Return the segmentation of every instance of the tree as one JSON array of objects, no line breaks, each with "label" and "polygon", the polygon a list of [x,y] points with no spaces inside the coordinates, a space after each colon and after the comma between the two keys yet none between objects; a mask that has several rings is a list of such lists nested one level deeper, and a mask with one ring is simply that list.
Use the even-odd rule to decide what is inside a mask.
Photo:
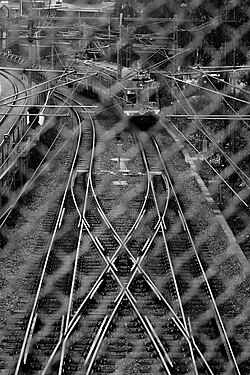
[{"label": "tree", "polygon": [[136,10],[137,8],[135,0],[130,0],[132,1],[126,0],[117,0],[115,4],[113,12],[113,16],[118,17],[119,17],[122,12],[124,18],[125,17],[130,17],[134,18],[138,16],[138,11]]}]

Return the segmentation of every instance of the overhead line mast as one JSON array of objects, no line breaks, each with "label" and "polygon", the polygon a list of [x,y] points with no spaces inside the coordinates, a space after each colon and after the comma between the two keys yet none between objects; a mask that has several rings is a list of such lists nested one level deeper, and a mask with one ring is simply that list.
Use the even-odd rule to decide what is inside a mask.
[{"label": "overhead line mast", "polygon": [[[34,35],[34,16],[32,8],[32,0],[29,0],[28,19],[28,57],[30,67],[32,64],[32,54],[33,50],[32,46]],[[28,71],[28,87],[31,91],[30,90],[32,96],[32,78],[31,71]],[[32,104],[32,97],[31,98],[31,103],[29,104]]]},{"label": "overhead line mast", "polygon": [[123,13],[120,13],[119,24],[119,40],[117,44],[117,79],[119,80],[122,76],[122,68],[120,59],[121,55],[122,41],[122,27]]}]

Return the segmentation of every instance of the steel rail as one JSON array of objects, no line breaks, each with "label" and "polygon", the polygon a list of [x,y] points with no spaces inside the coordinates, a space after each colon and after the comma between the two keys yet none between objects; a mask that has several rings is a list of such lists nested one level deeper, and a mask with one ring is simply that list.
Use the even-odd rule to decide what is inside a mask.
[{"label": "steel rail", "polygon": [[[77,173],[74,173],[72,177],[70,186],[71,194],[72,198],[76,208],[78,214],[80,218],[81,221],[81,214],[78,206],[74,195],[73,188],[75,180]],[[85,198],[83,199],[86,199],[86,195],[85,193]]]},{"label": "steel rail", "polygon": [[[182,326],[182,323],[172,308],[158,289],[154,284],[151,278],[147,274],[141,266],[143,260],[147,254],[158,232],[161,227],[162,220],[159,220],[159,224],[155,229],[155,231],[153,235],[146,244],[145,249],[141,257],[135,259],[133,255],[130,251],[126,245],[128,239],[128,235],[132,234],[133,226],[130,231],[123,241],[112,226],[105,214],[100,205],[100,210],[102,210],[102,216],[106,217],[106,221],[108,221],[110,227],[115,235],[116,239],[120,245],[117,250],[114,254],[111,259],[112,263],[114,261],[121,247],[124,247],[127,252],[134,263],[134,272],[129,281],[127,285],[127,290],[133,280],[137,272],[137,269],[143,274],[150,286],[152,290],[158,298],[162,299],[175,318],[178,320],[180,325]],[[150,185],[151,178],[148,178],[148,184]],[[188,332],[187,328],[185,326],[184,329]],[[164,212],[166,212],[166,208],[165,206]],[[165,202],[166,206],[168,201]]]},{"label": "steel rail", "polygon": [[[64,330],[63,339],[57,344],[43,370],[41,375],[45,375],[49,367],[49,362],[51,363],[58,350],[60,349],[61,344],[63,344],[63,346],[62,350],[65,350],[66,343],[77,322],[78,322],[81,316],[81,311],[87,301],[93,297],[93,293],[97,291],[97,287],[99,286],[101,282],[103,277],[107,271],[107,269],[112,268],[113,265],[110,263],[103,271],[96,281],[92,288],[91,289],[88,293],[81,305],[75,313],[71,320],[69,322],[67,330],[68,331]],[[86,230],[102,257],[105,262],[106,258],[102,252],[97,241],[90,231],[89,226],[84,217],[82,217],[82,222],[84,223]],[[59,362],[62,363],[62,360]],[[61,357],[62,359],[62,355],[61,353]]]},{"label": "steel rail", "polygon": [[[30,130],[32,126],[32,124],[30,124],[30,126],[26,129],[25,133],[21,136],[20,140],[17,142],[12,150],[3,163],[1,164],[0,169],[3,168],[3,167],[13,155],[16,150],[17,152],[18,147],[21,143]],[[36,117],[39,117],[40,113],[43,114],[45,108],[50,95],[51,95],[51,89],[49,89],[47,94],[45,102],[41,111]],[[43,126],[37,133],[37,135],[41,135],[39,134],[43,131],[49,123],[51,121],[49,121],[47,125]],[[24,151],[29,147],[33,140],[32,138],[31,141],[25,146]],[[13,161],[11,166],[17,161],[18,157],[17,155]],[[10,132],[13,128],[15,125],[15,123],[9,131]],[[0,146],[0,148],[3,143],[5,142],[3,141]],[[19,116],[23,116],[23,113],[22,115]],[[1,177],[2,179],[2,174]]]},{"label": "steel rail", "polygon": [[[122,291],[126,291],[130,298],[130,299],[134,300],[134,298],[128,288],[128,286],[124,287],[120,281],[118,276],[116,274],[116,270],[113,269],[115,268],[113,264],[113,263],[116,257],[117,253],[110,259],[102,254],[102,250],[99,245],[98,241],[96,246],[102,257],[105,261],[107,265],[105,269],[96,282],[78,310],[79,312],[83,307],[88,298],[93,297],[93,293],[95,293],[99,286],[103,276],[109,268],[111,269],[112,273],[117,281],[121,288],[121,292],[119,293],[122,293]],[[92,235],[89,230],[85,225],[86,229],[89,233],[91,237],[95,244],[96,244],[95,240],[94,240]],[[107,322],[105,330],[107,330],[108,327],[112,319],[111,319]],[[153,338],[153,342],[156,347],[156,349],[159,353],[159,349],[156,343]],[[72,319],[70,323],[71,324],[75,317],[79,315],[77,311],[75,315]],[[136,269],[133,274],[131,279],[133,278],[136,273]],[[100,345],[103,336],[104,335],[100,336]],[[116,303],[118,298],[119,300],[119,295],[118,295],[115,301]],[[159,338],[157,336],[157,341],[160,342]],[[93,351],[94,349],[94,345],[92,345]],[[164,362],[163,358],[163,364],[165,368]],[[134,229],[132,228],[133,229],[129,231],[131,232]],[[90,352],[88,356],[89,358],[90,356]],[[93,190],[93,191],[95,195],[94,188]],[[83,218],[82,222],[85,221]],[[97,347],[97,352],[98,350],[98,345]],[[169,358],[170,364],[171,362]],[[103,215],[105,215],[104,212]],[[119,240],[119,235],[118,238]],[[121,238],[120,241],[121,243]]]},{"label": "steel rail", "polygon": [[[100,284],[101,278],[106,272],[107,269],[111,268],[112,272],[116,278],[116,279],[120,280],[118,279],[120,278],[116,277],[114,269],[112,267],[114,259],[111,260],[107,257],[103,256],[104,260],[106,258],[107,267],[105,269],[98,279],[97,281],[89,293],[85,300],[81,305],[80,307],[71,320],[68,325],[68,332],[65,328],[64,336],[65,334],[68,339],[69,335],[69,330],[72,330],[73,325],[75,325],[76,318],[77,319],[79,319],[79,315],[78,315],[86,301],[97,289]],[[102,250],[99,245],[99,244],[93,237],[87,225],[85,224],[87,223],[85,218],[83,216],[82,218],[82,222],[85,226],[96,246],[99,252],[102,252]],[[131,293],[127,288],[127,286],[125,290],[121,283],[120,284],[130,297],[130,298],[134,299],[132,295],[130,295]],[[65,347],[66,343],[66,339],[64,339],[63,342],[63,348],[62,352],[64,352]],[[63,363],[62,358],[63,356],[61,356],[60,367],[61,370],[62,368]],[[90,169],[89,176],[91,176],[91,171]],[[57,348],[59,348],[59,345],[57,345]],[[74,200],[74,201],[76,205],[76,201]],[[92,182],[90,178],[91,183],[92,185]],[[54,353],[56,352],[55,350]]]},{"label": "steel rail", "polygon": [[[130,301],[135,300],[129,289],[129,286],[137,272],[137,268],[136,261],[131,253],[126,246],[124,246],[127,251],[132,259],[134,260],[135,270],[126,286],[122,288],[126,291],[126,292]],[[157,344],[151,334],[146,326],[146,330],[152,341],[162,361],[165,368],[166,369],[167,367],[165,362],[160,352]],[[155,286],[155,290],[152,286],[150,281],[149,284],[150,286],[156,294],[159,299],[159,295],[158,290]],[[119,238],[121,237],[116,234],[114,228],[110,225],[113,231],[116,235],[117,240],[121,243],[123,241]],[[156,339],[159,345],[162,347],[162,345],[158,337],[155,332]],[[172,363],[170,359],[167,354],[166,352],[165,355],[167,358],[170,364],[172,365]],[[98,204],[98,201],[93,188],[93,192]],[[147,181],[151,181],[150,175]],[[137,314],[141,315],[140,314],[137,308]],[[104,215],[105,215],[103,211],[102,217]],[[114,272],[112,268],[112,272],[114,275]],[[133,306],[135,306],[134,303],[133,301]],[[143,321],[144,326],[145,328],[145,324]],[[142,321],[144,320],[141,317]],[[160,216],[160,212],[158,212],[159,214]],[[144,270],[142,270],[143,272],[144,274]],[[101,210],[101,205],[100,208]],[[162,226],[162,221],[161,224]],[[159,227],[160,229],[160,224]]]},{"label": "steel rail", "polygon": [[[161,218],[160,225],[161,229],[165,247],[171,272],[176,292],[180,310],[186,332],[188,332],[188,326],[183,307],[178,285],[176,279],[175,273],[170,254],[165,233],[165,229],[163,223],[164,217]],[[139,139],[138,140],[140,146],[147,172],[151,181],[151,188],[153,195],[155,203],[155,206],[158,207],[158,204],[153,184],[151,177],[149,163],[144,149]],[[194,372],[197,375],[198,375],[198,372],[196,364],[192,346],[190,340],[187,341],[187,342],[189,346],[190,353],[192,360]],[[160,215],[159,208],[158,208],[157,212],[159,216]],[[171,185],[172,189],[173,191],[173,187]],[[169,183],[168,181],[168,185],[170,185]]]},{"label": "steel rail", "polygon": [[153,335],[157,341],[157,342],[161,349],[171,366],[172,367],[173,367],[173,363],[172,362],[163,345],[159,339],[159,338],[152,324],[147,316],[144,316],[144,318],[146,321]]},{"label": "steel rail", "polygon": [[[37,172],[51,150],[59,136],[64,126],[60,129],[60,130],[50,146],[40,162],[38,166],[30,178],[25,184],[22,188],[15,200],[7,210],[2,213],[0,217],[0,228],[3,226],[11,212],[19,200],[20,198],[25,192],[28,188],[35,180],[38,177]],[[18,158],[14,159],[5,171],[0,175],[0,179],[14,166]],[[24,150],[29,146],[27,144]],[[33,139],[28,143],[32,143]],[[41,172],[40,170],[39,175]]]},{"label": "steel rail", "polygon": [[[102,254],[102,249],[100,249],[98,242],[96,243],[89,229],[86,225],[86,222],[83,217],[82,220],[83,222],[84,220],[86,229],[90,235],[102,257],[105,261],[107,264],[107,266],[94,285],[91,290],[86,297],[82,304],[78,310],[78,312],[76,312],[69,325],[69,330],[75,323],[75,319],[79,319],[79,317],[78,313],[86,302],[88,298],[92,297],[93,293],[97,290],[101,280],[107,269],[111,268],[112,273],[116,279],[121,288],[121,290],[118,296],[116,297],[115,302],[116,303],[120,301],[119,299],[121,294],[126,292],[129,296],[130,300],[134,300],[134,298],[128,288],[128,286],[123,286],[120,281],[119,278],[113,268],[113,263],[111,263],[115,260],[110,260],[109,258],[104,256],[104,254]],[[95,353],[97,353],[102,341],[102,340],[109,325],[112,320],[112,316],[108,322],[107,322],[103,332],[99,339],[99,344],[96,346]],[[157,343],[153,340],[152,340],[155,347],[158,353],[159,349]],[[95,355],[93,355],[91,363],[89,368],[89,372],[90,370],[94,360]],[[64,346],[63,350],[64,350],[66,342],[64,339]],[[157,336],[157,341],[160,342],[159,338]],[[92,350],[94,350],[94,345],[92,345]],[[136,272],[135,271],[132,277],[134,276]],[[69,337],[68,333],[67,332],[67,337]],[[169,360],[171,364],[171,360],[169,359]],[[87,356],[90,357],[90,354]],[[166,365],[165,363],[164,368]],[[42,373],[45,374],[45,372]]]},{"label": "steel rail", "polygon": [[[0,217],[0,222],[1,222],[0,226],[0,230],[4,224],[7,218],[16,204],[20,198],[26,191],[31,184],[41,175],[51,162],[54,158],[54,157],[58,155],[59,153],[72,137],[74,137],[76,132],[79,129],[77,128],[71,135],[64,144],[60,148],[53,157],[39,172],[35,177],[36,178],[33,178],[27,181],[18,195],[18,196],[12,205],[9,207],[7,209]],[[50,149],[53,147],[54,143],[54,141],[50,147]],[[37,174],[37,170],[36,170],[33,175]],[[38,168],[40,167],[41,163],[40,163]]]},{"label": "steel rail", "polygon": [[[48,262],[52,247],[58,227],[61,215],[66,198],[67,193],[76,160],[77,155],[80,144],[81,138],[81,126],[79,126],[79,131],[77,143],[74,157],[72,162],[70,171],[69,176],[67,180],[66,185],[61,203],[55,226],[47,253],[44,263],[41,276],[39,282],[38,288],[36,293],[27,327],[19,357],[15,371],[14,375],[18,375],[25,351],[32,323],[36,310],[40,293],[46,270]],[[80,121],[80,116],[76,113],[79,123]]]},{"label": "steel rail", "polygon": [[[63,340],[64,323],[65,317],[63,314],[62,319],[60,334],[58,342],[49,358],[45,367],[41,374],[42,375],[44,375],[46,373],[50,366],[55,355],[61,344]],[[77,321],[76,322],[77,324]]]},{"label": "steel rail", "polygon": [[[209,293],[214,311],[216,320],[221,336],[223,342],[230,362],[233,370],[237,375],[241,375],[236,359],[234,354],[224,325],[219,311],[214,297],[209,282],[197,251],[191,234],[182,209],[173,187],[170,177],[169,176],[169,180],[177,202],[179,209],[183,216],[187,233],[188,233],[189,238],[201,271]],[[162,163],[164,169],[166,174],[169,175],[164,161],[161,152],[160,148],[156,140],[154,138],[154,143]]]},{"label": "steel rail", "polygon": [[[157,340],[155,340],[154,336],[150,330],[138,309],[131,298],[130,293],[127,292],[127,296],[129,300],[140,320],[143,326],[154,345],[157,352],[166,371],[168,375],[171,375],[170,371],[167,365],[166,361],[163,356],[159,348],[159,343],[158,345],[157,341],[159,342],[160,341],[156,333],[154,331],[156,338],[157,336]],[[171,367],[173,367],[173,364],[171,360],[166,351],[164,351],[164,354]]]},{"label": "steel rail", "polygon": [[[121,238],[117,233],[109,220],[103,210],[95,193],[94,186],[93,188],[92,178],[91,181],[91,187],[93,195],[101,215],[109,228],[111,229],[116,239],[120,244],[118,249],[116,251],[112,258],[113,259],[117,256],[121,248],[124,246],[126,247],[126,243],[128,242],[129,238],[135,229],[139,224],[143,217],[145,212],[145,206],[148,198],[149,188],[149,183],[147,186],[147,190],[145,195],[143,204],[139,213],[134,223],[127,234],[126,235],[124,239],[121,239]],[[132,257],[134,261],[135,259],[131,252],[128,249],[129,253],[130,257]]]},{"label": "steel rail", "polygon": [[115,307],[112,312],[108,320],[104,326],[98,340],[97,341],[96,346],[97,347],[93,348],[93,354],[91,358],[90,362],[87,368],[86,373],[85,375],[89,375],[89,374],[91,370],[97,354],[102,343],[107,330],[112,321],[114,316],[120,305],[123,299],[125,292],[121,291],[120,296],[117,302]]},{"label": "steel rail", "polygon": [[85,360],[85,365],[87,364],[91,356],[91,354],[94,350],[94,349],[96,346],[99,340],[99,338],[103,330],[103,328],[105,324],[107,319],[108,319],[108,315],[106,315],[103,320],[99,329],[92,344],[87,356]]},{"label": "steel rail", "polygon": [[[95,345],[92,345],[93,354],[88,367],[86,374],[87,375],[89,374],[92,368],[95,359],[103,340],[108,328],[110,325],[117,310],[125,295],[126,295],[135,311],[142,323],[144,328],[145,329],[153,344],[162,362],[165,369],[169,375],[171,375],[165,360],[161,352],[160,348],[162,349],[162,344],[159,338],[155,332],[152,333],[149,328],[146,324],[141,314],[137,308],[134,302],[134,298],[130,291],[123,287],[115,301],[116,305],[112,313],[107,322],[106,321],[103,323],[102,332],[99,332],[98,336],[95,340]],[[163,350],[165,356],[171,367],[173,367],[172,361],[165,350]],[[91,356],[91,353],[88,353],[88,361]],[[87,358],[84,363],[87,364]]]},{"label": "steel rail", "polygon": [[[86,204],[88,195],[89,185],[91,182],[92,169],[94,157],[96,138],[95,127],[92,118],[90,118],[91,120],[93,136],[92,139],[92,149],[91,153],[89,169],[87,187],[85,195],[85,202],[82,215],[81,213],[81,226],[78,239],[78,243],[76,256],[74,266],[73,276],[72,280],[70,298],[68,306],[67,318],[65,326],[64,338],[62,347],[60,363],[59,370],[59,375],[61,375],[63,368],[63,361],[65,350],[67,340],[69,336],[69,332],[71,332],[76,320],[79,319],[79,314],[81,309],[77,311],[73,317],[70,322],[70,312],[72,304],[74,288],[75,281],[77,268],[77,264],[82,233],[83,227],[84,226],[91,238],[97,249],[107,265],[93,286],[83,302],[82,305],[84,305],[89,298],[91,299],[99,287],[103,277],[110,267],[113,274],[121,288],[123,287],[120,281],[113,268],[115,268],[113,264],[108,257],[105,257],[98,241],[93,236],[89,229],[89,225],[85,217]],[[80,213],[79,208],[77,205],[73,190],[72,188],[71,191],[72,197],[78,213]],[[57,344],[57,349],[53,353],[53,357],[59,348],[60,344]],[[43,372],[45,374],[48,364],[47,364]],[[51,357],[50,361],[53,359]]]},{"label": "steel rail", "polygon": [[[185,331],[184,332],[180,326],[179,328],[180,332],[181,330],[183,335],[186,339],[186,341],[191,340],[195,348],[202,359],[208,370],[210,374],[211,375],[215,375],[211,369],[201,351],[197,345],[194,339],[192,332],[190,318],[188,317],[189,328],[189,332],[187,334]],[[176,318],[172,317],[173,322],[178,326],[180,324],[174,319]]]},{"label": "steel rail", "polygon": [[[128,298],[133,307],[142,323],[146,331],[157,351],[163,363],[164,367],[169,375],[171,375],[166,364],[165,360],[162,355],[156,342],[158,338],[155,340],[152,334],[146,325],[142,317],[142,316],[138,310],[135,306],[133,301],[134,299],[130,292],[125,290],[122,290],[120,294],[118,301],[119,305],[125,294]],[[88,369],[88,373],[89,373],[93,364],[95,358],[98,352],[100,346],[103,340],[105,334],[113,318],[113,314],[112,314],[109,321],[103,330],[102,335],[100,338],[98,337],[99,342],[97,346]],[[172,366],[172,363],[167,353],[164,350],[164,354],[171,366]],[[89,356],[92,353],[89,353],[88,358]]]},{"label": "steel rail", "polygon": [[[166,202],[162,216],[162,218],[164,218],[166,214],[167,209],[170,196],[170,192],[169,185],[167,178],[165,175],[166,174],[161,174],[162,177],[165,183],[167,194]],[[154,228],[154,229],[158,226],[160,222],[160,218],[159,218],[157,223]],[[163,220],[164,225],[164,229],[165,227],[165,222]]]},{"label": "steel rail", "polygon": [[[57,345],[62,343],[62,348],[61,355],[60,359],[59,368],[58,374],[61,374],[63,371],[63,362],[66,345],[68,338],[74,328],[79,321],[81,317],[80,314],[77,319],[75,321],[70,330],[66,333],[65,338],[62,339],[63,335],[60,337],[61,341],[59,339],[59,343]],[[47,363],[45,368],[41,374],[46,373],[47,369],[48,369],[50,364],[54,357],[53,354],[55,355],[57,350],[55,350],[57,348],[55,348],[49,360]]]},{"label": "steel rail", "polygon": [[[163,301],[174,316],[178,319],[180,324],[182,325],[181,321],[179,319],[172,308],[154,284],[154,283],[141,266],[141,264],[143,260],[147,254],[149,250],[151,245],[155,238],[158,232],[161,227],[161,220],[155,230],[154,234],[149,241],[148,240],[143,253],[142,256],[137,259],[135,259],[133,255],[130,251],[126,245],[127,240],[125,241],[121,239],[119,235],[115,232],[114,228],[111,226],[116,238],[120,245],[119,247],[111,259],[112,263],[115,259],[121,247],[123,246],[129,255],[134,264],[133,269],[134,267],[134,272],[130,279],[128,283],[127,288],[128,289],[136,274],[138,270],[143,274],[150,286],[153,292],[156,294],[157,298],[162,299]],[[105,215],[104,211],[102,215]],[[108,220],[107,217],[106,220]]]},{"label": "steel rail", "polygon": [[[90,295],[92,294],[98,284],[105,274],[105,273],[109,271],[110,268],[114,267],[113,263],[120,249],[123,245],[128,239],[133,230],[133,227],[132,227],[121,244],[112,257],[109,263],[105,268],[102,273],[99,277],[81,305],[78,309],[74,316],[69,324],[69,327],[72,323],[72,322],[81,310],[85,304]],[[81,220],[84,222],[85,228],[90,236],[92,240],[95,244],[99,252],[100,248],[100,245],[93,236],[89,229],[89,225],[85,217],[81,215]],[[136,222],[135,221],[134,226],[138,226],[138,222],[142,219],[140,218],[144,213],[144,209],[146,202],[144,198],[144,203],[139,215],[138,216]],[[78,212],[79,212],[79,208],[77,206],[76,201],[73,193],[73,199]],[[93,189],[92,181],[91,177],[89,180],[92,187]],[[147,193],[145,194],[148,194],[149,188],[149,183],[147,186]],[[102,210],[100,206],[99,205],[100,210]],[[104,259],[105,261],[105,256]]]},{"label": "steel rail", "polygon": [[[75,257],[71,287],[69,299],[65,325],[64,330],[65,337],[69,337],[68,332],[69,323],[70,319],[70,314],[72,305],[74,289],[75,281],[76,277],[78,260],[79,256],[81,242],[82,236],[83,227],[86,226],[84,220],[81,220],[80,229],[79,231],[77,247]],[[90,158],[88,178],[84,201],[84,205],[82,215],[76,203],[75,197],[73,193],[73,187],[72,183],[74,178],[75,180],[76,175],[72,174],[70,188],[71,186],[71,194],[78,213],[81,217],[85,217],[86,206],[89,188],[89,182],[92,168],[93,164],[95,147],[96,139],[96,134],[93,119],[89,116],[91,122],[92,128],[92,146]],[[60,360],[59,371],[58,375],[61,375],[63,368],[63,363],[65,350],[67,339],[65,338],[63,342]],[[73,101],[79,105],[81,104],[75,100]]]},{"label": "steel rail", "polygon": [[[74,290],[74,286],[75,282],[77,267],[78,258],[80,247],[82,234],[83,226],[85,225],[83,220],[82,219],[78,240],[78,242],[74,266],[70,296],[69,301],[67,314],[66,318],[65,331],[68,329],[70,316],[70,311],[71,309]],[[92,171],[94,158],[95,149],[96,141],[96,135],[94,123],[92,118],[89,116],[91,121],[92,129],[92,143],[90,159],[88,176],[84,202],[87,203],[87,200]],[[82,215],[84,217],[85,217],[86,205],[85,203],[84,205]]]}]

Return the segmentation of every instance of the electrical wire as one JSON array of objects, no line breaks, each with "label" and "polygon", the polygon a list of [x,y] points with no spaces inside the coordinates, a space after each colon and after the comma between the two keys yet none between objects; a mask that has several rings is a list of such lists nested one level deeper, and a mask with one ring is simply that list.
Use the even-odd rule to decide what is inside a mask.
[{"label": "electrical wire", "polygon": [[[171,123],[179,133],[189,144],[196,152],[198,154],[202,157],[202,158],[216,174],[230,189],[242,202],[247,207],[249,207],[247,203],[243,200],[242,199],[238,194],[217,171],[212,165],[206,158],[190,141],[174,124],[171,120]],[[172,92],[173,94],[176,98],[178,101],[178,99],[175,94],[172,90],[167,81],[166,82],[169,88]],[[182,108],[186,111],[185,107],[182,106]],[[243,182],[245,183],[244,179]],[[241,178],[242,180],[242,177]]]},{"label": "electrical wire", "polygon": [[[198,73],[202,72],[203,74],[216,80],[221,83],[225,84],[234,89],[236,89],[248,95],[250,95],[250,92],[241,88],[237,87],[237,88],[232,84],[229,82],[227,82],[215,76],[212,76],[211,73],[208,73],[201,67],[197,68],[193,67],[190,66],[190,68],[194,70]],[[215,72],[213,71],[212,73],[231,72],[235,73],[239,71],[235,69],[233,70],[225,70],[219,71],[219,70]]]},{"label": "electrical wire", "polygon": [[[63,107],[63,106],[74,93],[77,89],[81,82],[83,80],[87,77],[83,76],[81,80],[78,84],[76,88],[73,90],[72,91],[71,95],[62,103],[61,107],[57,108],[56,112],[55,112],[54,116],[50,117],[50,118],[46,124],[46,125],[41,128],[37,133],[37,135],[40,135],[41,132],[44,131],[45,127],[47,127],[54,118]],[[28,133],[32,126],[32,122],[29,127],[28,127],[23,135],[19,141],[15,145],[13,149],[2,164],[1,165],[1,169],[5,165],[21,143],[22,141]],[[18,160],[19,156],[17,156],[14,158],[14,162],[16,162]],[[53,89],[51,95],[53,92],[56,88],[56,85]],[[29,146],[27,144],[24,150]],[[86,76],[87,74],[89,72],[86,72]],[[39,116],[39,115],[40,114],[36,115]]]},{"label": "electrical wire", "polygon": [[[176,57],[190,50],[190,48],[187,49],[182,51],[181,51],[170,57],[169,57],[166,59],[160,62],[154,64],[147,68],[151,70],[156,68],[158,67],[167,61],[170,61]],[[173,65],[177,66],[177,64],[173,62],[170,63],[175,64]]]},{"label": "electrical wire", "polygon": [[[250,185],[248,185],[248,184],[237,171],[238,170],[250,183],[250,179],[238,165],[222,150],[214,139],[206,128],[204,128],[204,126],[200,120],[200,119],[196,117],[196,118],[200,124],[201,127],[200,127],[196,124],[199,130],[211,141],[226,159],[234,168],[236,173],[247,186],[250,190]],[[196,116],[196,113],[193,107],[186,97],[182,89],[181,89],[179,85],[178,86],[179,88],[186,102],[187,102],[195,116]]]},{"label": "electrical wire", "polygon": [[240,201],[248,208],[249,208],[249,206],[241,197],[228,183],[220,174],[209,162],[195,146],[189,141],[187,137],[185,137],[183,133],[178,129],[172,121],[171,122],[172,125],[175,129],[182,137],[196,152],[209,166],[214,172],[222,181],[232,192],[235,196],[237,196]]},{"label": "electrical wire", "polygon": [[[240,170],[240,171],[244,176],[246,178],[249,180],[250,180],[248,176],[237,166],[231,158],[230,159],[226,153],[217,145],[216,141],[212,138],[207,129],[204,129],[204,131],[200,128],[198,127],[200,131],[201,131],[209,138],[211,142],[215,144],[215,145],[221,152],[224,156],[230,163],[231,164],[233,164],[235,168]],[[195,112],[194,109],[191,104],[188,100],[180,86],[177,84],[184,98],[188,104],[191,108],[196,118],[199,122],[201,125],[203,129],[204,127],[202,123]],[[244,183],[246,183],[245,180]]]},{"label": "electrical wire", "polygon": [[[210,92],[214,94],[218,94],[219,96],[218,92],[215,91],[211,89],[189,82],[182,79],[176,78],[175,75],[171,75],[167,73],[162,73],[162,75],[171,80],[173,79],[179,82],[187,84],[193,87],[202,89],[204,91]],[[250,101],[248,101],[223,93],[223,97],[225,97],[230,98],[245,104],[249,105],[250,103]]]},{"label": "electrical wire", "polygon": [[[224,97],[225,95],[218,90],[211,80],[211,79],[208,78],[209,81],[211,85],[215,90],[215,92],[219,94],[224,102],[229,106],[239,119],[241,121],[250,129],[250,127],[242,117],[239,112],[236,111]],[[205,75],[208,77],[217,79],[216,78],[218,77],[214,77],[210,75]],[[219,79],[218,80],[219,82],[226,83],[223,80]],[[234,88],[236,87],[231,84],[229,84],[229,86]],[[234,97],[233,97],[234,99],[236,98]]]}]

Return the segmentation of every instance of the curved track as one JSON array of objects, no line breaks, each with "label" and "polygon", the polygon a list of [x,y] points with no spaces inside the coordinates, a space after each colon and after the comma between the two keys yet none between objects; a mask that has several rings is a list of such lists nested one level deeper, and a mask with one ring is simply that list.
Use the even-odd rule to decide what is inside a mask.
[{"label": "curved track", "polygon": [[[35,298],[31,307],[31,311],[25,332],[21,349],[15,370],[13,371],[16,373],[26,373],[26,371],[31,371],[31,367],[34,366],[33,362],[30,369],[29,364],[32,360],[31,357],[34,356],[29,354],[31,343],[31,339],[34,332],[37,328],[37,325],[41,324],[40,318],[40,314],[41,310],[46,305],[42,303],[43,296],[41,296],[41,292],[43,288],[44,279],[46,275],[50,274],[51,261],[51,257],[53,258],[52,250],[52,246],[62,218],[61,216],[63,213],[63,205],[67,203],[67,192],[70,185],[70,181],[72,177],[73,170],[81,138],[81,120],[79,115],[75,111],[75,115],[77,120],[77,125],[73,132],[76,136],[75,152],[72,158],[70,158],[70,166],[66,168],[71,170],[67,174],[67,178],[65,182],[65,189],[64,193],[62,197],[58,199],[59,206],[55,226],[53,224],[53,231],[51,241],[48,249],[42,260],[40,258],[40,262],[42,262],[41,272],[40,276],[37,275],[35,282],[37,286]],[[50,218],[48,218],[48,224],[51,228]],[[62,99],[60,94],[60,100],[64,100],[62,101],[65,102],[65,98]],[[45,314],[41,313],[42,317]],[[50,324],[52,324],[50,320]]]},{"label": "curved track", "polygon": [[[227,334],[224,323],[218,308],[208,279],[206,275],[206,271],[199,256],[192,236],[188,227],[186,215],[181,206],[181,203],[178,198],[178,193],[175,189],[172,182],[162,155],[161,150],[155,138],[151,140],[153,153],[157,155],[160,161],[162,172],[168,180],[171,189],[168,209],[164,218],[166,229],[162,228],[162,233],[171,273],[172,281],[174,285],[176,302],[172,301],[173,307],[178,305],[179,313],[182,317],[183,326],[179,327],[188,344],[189,348],[190,363],[192,363],[193,370],[197,375],[201,371],[207,373],[219,373],[218,368],[218,363],[224,356],[224,361],[220,365],[220,372],[241,374]],[[205,320],[205,316],[209,316],[215,323],[213,329],[219,331],[220,339],[217,343],[217,347],[214,352],[210,352],[207,361],[202,353],[202,345],[209,346],[207,339],[204,342],[200,341],[198,346],[195,342],[192,329],[193,324],[197,325],[197,317],[202,321],[202,314]],[[147,155],[149,152],[149,144],[147,141],[147,149],[143,150],[145,163],[150,172],[150,165],[147,159]],[[198,288],[193,286],[198,282]],[[179,324],[174,316],[175,323]],[[223,355],[223,349],[227,354]],[[205,322],[203,329],[205,328],[206,324]]]},{"label": "curved track", "polygon": [[[198,374],[240,373],[207,277],[188,227],[186,218],[168,172],[158,142],[145,133],[139,132],[136,136],[123,132],[115,136],[110,129],[102,129],[97,122],[81,112],[81,118],[77,113],[79,131],[75,150],[52,236],[44,261],[31,313],[16,368],[14,374],[62,374],[85,373],[105,374],[120,371],[129,375],[137,367],[141,373]],[[208,329],[211,320],[214,324],[213,329],[219,332],[216,342],[216,348],[211,356],[206,349],[207,342],[202,341],[201,327]],[[201,321],[196,329],[197,320]],[[103,149],[107,149],[103,157]],[[211,338],[211,346],[215,344]]]}]

